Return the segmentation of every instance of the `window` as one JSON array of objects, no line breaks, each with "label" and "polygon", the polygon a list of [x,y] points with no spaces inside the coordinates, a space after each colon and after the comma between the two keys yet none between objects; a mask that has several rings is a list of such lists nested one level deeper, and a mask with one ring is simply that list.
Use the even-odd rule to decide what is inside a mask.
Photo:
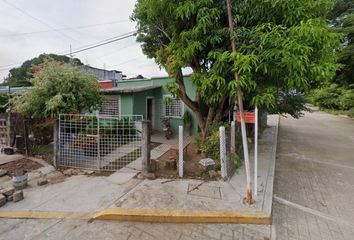
[{"label": "window", "polygon": [[173,97],[169,95],[165,95],[167,96],[164,96],[163,107],[163,113],[165,117],[177,117],[179,118],[183,116],[184,109],[184,105],[182,101]]},{"label": "window", "polygon": [[114,99],[107,99],[103,101],[101,105],[100,114],[107,115],[120,115],[120,98],[118,95],[118,98]]}]

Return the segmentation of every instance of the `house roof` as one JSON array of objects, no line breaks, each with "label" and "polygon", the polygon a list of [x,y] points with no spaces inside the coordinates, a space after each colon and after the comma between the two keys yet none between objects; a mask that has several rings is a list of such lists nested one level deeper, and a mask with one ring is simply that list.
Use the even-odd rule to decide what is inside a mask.
[{"label": "house roof", "polygon": [[148,90],[160,88],[162,86],[130,86],[128,87],[116,87],[104,89],[99,90],[103,93],[133,93],[146,91]]}]

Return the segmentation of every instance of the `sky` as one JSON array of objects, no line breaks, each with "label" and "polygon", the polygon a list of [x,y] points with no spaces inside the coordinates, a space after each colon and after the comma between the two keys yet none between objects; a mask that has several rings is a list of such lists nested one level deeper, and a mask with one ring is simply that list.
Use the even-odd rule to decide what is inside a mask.
[{"label": "sky", "polygon": [[[9,68],[21,65],[22,62],[35,57],[43,53],[69,53],[71,44],[73,50],[130,32],[135,31],[135,23],[130,21],[129,17],[132,13],[136,0],[62,0],[58,1],[38,0],[0,0],[0,82],[7,75]],[[73,55],[84,63],[94,67],[110,70],[115,69],[130,77],[140,74],[146,77],[167,76],[166,72],[158,67],[152,59],[148,59],[142,52],[140,45],[136,41],[134,36],[126,39]]]}]

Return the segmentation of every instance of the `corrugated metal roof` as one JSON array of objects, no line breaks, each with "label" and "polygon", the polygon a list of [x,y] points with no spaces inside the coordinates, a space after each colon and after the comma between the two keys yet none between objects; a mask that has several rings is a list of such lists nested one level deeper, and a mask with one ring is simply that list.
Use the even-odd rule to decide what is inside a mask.
[{"label": "corrugated metal roof", "polygon": [[[10,93],[20,93],[31,87],[11,87],[10,89]],[[0,93],[7,93],[9,92],[9,88],[7,87],[0,87]]]},{"label": "corrugated metal roof", "polygon": [[105,89],[103,89],[99,90],[103,93],[133,93],[146,91],[148,90],[160,88],[162,86],[132,86],[130,87],[116,87]]}]

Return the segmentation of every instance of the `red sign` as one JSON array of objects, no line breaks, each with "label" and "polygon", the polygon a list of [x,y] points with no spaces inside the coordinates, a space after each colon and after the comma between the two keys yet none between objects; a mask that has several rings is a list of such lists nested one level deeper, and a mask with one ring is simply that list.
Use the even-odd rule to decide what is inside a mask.
[{"label": "red sign", "polygon": [[[244,112],[244,115],[245,123],[255,123],[255,113],[253,112]],[[236,118],[237,122],[241,122],[241,117],[240,112],[237,112],[237,116]]]}]

